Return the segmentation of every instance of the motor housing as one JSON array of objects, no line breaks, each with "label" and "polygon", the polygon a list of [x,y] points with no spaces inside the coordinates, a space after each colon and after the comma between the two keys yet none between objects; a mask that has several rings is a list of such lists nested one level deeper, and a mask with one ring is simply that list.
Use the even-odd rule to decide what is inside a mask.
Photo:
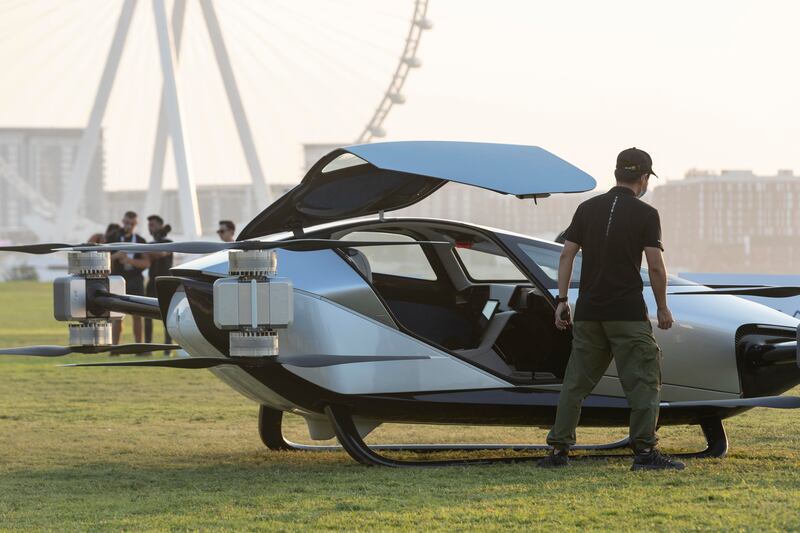
[{"label": "motor housing", "polygon": [[291,323],[293,312],[292,285],[289,280],[280,278],[264,279],[237,277],[228,277],[217,280],[214,284],[214,321],[217,328],[236,330],[246,326],[254,330],[260,327],[266,327],[270,329],[285,328]]},{"label": "motor housing", "polygon": [[293,287],[290,280],[276,277],[277,271],[277,254],[272,250],[231,250],[229,254],[229,276],[215,281],[213,287],[213,316],[216,327],[230,331],[229,335],[230,357],[273,357],[278,355],[279,347],[276,329],[288,328],[293,318]]},{"label": "motor housing", "polygon": [[68,275],[54,279],[53,288],[54,318],[59,321],[69,322],[69,345],[112,345],[111,321],[123,319],[124,314],[107,310],[93,304],[93,295],[99,292],[107,292],[119,294],[126,294],[126,284],[123,277],[110,275],[110,252],[85,251],[87,252],[68,252]]},{"label": "motor housing", "polygon": [[84,321],[94,319],[120,320],[124,317],[123,313],[110,311],[98,308],[91,303],[91,295],[99,291],[104,291],[119,294],[125,294],[126,290],[125,279],[121,276],[108,276],[100,278],[89,278],[79,275],[55,278],[53,286],[54,318],[59,321]]},{"label": "motor housing", "polygon": [[112,330],[110,321],[93,321],[85,323],[75,323],[69,324],[69,345],[112,345]]}]

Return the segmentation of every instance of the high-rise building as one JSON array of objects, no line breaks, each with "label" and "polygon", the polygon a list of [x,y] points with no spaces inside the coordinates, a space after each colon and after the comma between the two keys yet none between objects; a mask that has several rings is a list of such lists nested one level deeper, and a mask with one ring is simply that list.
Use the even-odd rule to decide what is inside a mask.
[{"label": "high-rise building", "polygon": [[651,196],[652,203],[660,212],[668,265],[674,269],[689,271],[723,272],[796,273],[800,261],[800,178],[790,170],[780,170],[774,176],[758,176],[748,170],[725,170],[718,174],[694,170],[687,173],[685,179],[668,182],[654,189]]},{"label": "high-rise building", "polygon": [[[83,130],[79,128],[0,128],[0,239],[19,241],[30,241],[36,238],[25,220],[30,215],[38,215],[44,218],[52,218],[62,202],[63,191],[67,188]],[[91,167],[78,212],[81,217],[99,221],[102,211],[104,178],[102,135]]]}]

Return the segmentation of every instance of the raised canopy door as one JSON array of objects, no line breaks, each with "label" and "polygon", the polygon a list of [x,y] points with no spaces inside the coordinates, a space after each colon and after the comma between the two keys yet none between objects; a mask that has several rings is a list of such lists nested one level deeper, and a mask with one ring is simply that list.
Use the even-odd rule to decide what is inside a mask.
[{"label": "raised canopy door", "polygon": [[301,182],[255,217],[239,235],[240,240],[286,231],[294,231],[320,224],[403,208],[420,201],[449,181],[482,188],[519,197],[542,197],[557,193],[574,193],[592,190],[597,182],[589,175],[568,162],[541,148],[533,146],[464,142],[428,141],[408,141],[357,145],[336,150],[325,156],[312,167]]}]

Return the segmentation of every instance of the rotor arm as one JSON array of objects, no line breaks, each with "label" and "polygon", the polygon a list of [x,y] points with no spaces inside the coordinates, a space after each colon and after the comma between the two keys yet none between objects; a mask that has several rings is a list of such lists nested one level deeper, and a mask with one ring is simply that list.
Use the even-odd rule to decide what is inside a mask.
[{"label": "rotor arm", "polygon": [[107,311],[116,312],[158,320],[162,320],[161,312],[157,298],[132,295],[124,295],[112,293],[105,291],[99,291],[89,298],[89,305],[93,304],[102,309]]}]

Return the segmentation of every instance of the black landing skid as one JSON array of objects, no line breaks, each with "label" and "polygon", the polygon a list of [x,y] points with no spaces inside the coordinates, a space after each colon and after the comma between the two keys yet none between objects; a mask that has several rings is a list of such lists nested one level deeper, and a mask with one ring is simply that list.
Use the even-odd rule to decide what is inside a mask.
[{"label": "black landing skid", "polygon": [[[283,412],[261,405],[259,413],[259,434],[263,443],[271,450],[280,451],[321,451],[325,452],[347,450],[344,445],[308,445],[295,443],[286,439],[282,432],[282,420]],[[436,452],[481,451],[487,450],[520,452],[529,451],[548,451],[550,446],[543,444],[515,444],[478,443],[474,444],[378,444],[369,446],[371,450],[425,453]],[[627,437],[619,441],[605,444],[589,445],[576,445],[573,450],[596,451],[601,451],[621,449],[630,445]],[[356,430],[355,434],[360,440],[360,436]]]},{"label": "black landing skid", "polygon": [[[402,444],[368,445],[363,441],[349,412],[342,406],[326,406],[325,411],[334,429],[339,445],[310,445],[298,444],[285,439],[282,433],[282,412],[261,405],[259,415],[259,433],[263,443],[272,450],[319,451],[345,451],[359,463],[370,466],[404,467],[473,465],[538,461],[542,454],[489,458],[473,458],[419,461],[390,458],[378,453],[384,451],[421,453],[471,451],[501,451],[512,452],[549,451],[551,446],[544,444]],[[717,418],[704,421],[700,424],[707,441],[707,448],[699,452],[672,454],[677,458],[722,458],[727,454],[728,440],[721,420]],[[580,445],[573,447],[572,451],[602,451],[617,450],[629,446],[629,438],[617,442],[593,445]],[[581,455],[572,456],[573,459],[588,459],[631,458],[630,454]]]}]

